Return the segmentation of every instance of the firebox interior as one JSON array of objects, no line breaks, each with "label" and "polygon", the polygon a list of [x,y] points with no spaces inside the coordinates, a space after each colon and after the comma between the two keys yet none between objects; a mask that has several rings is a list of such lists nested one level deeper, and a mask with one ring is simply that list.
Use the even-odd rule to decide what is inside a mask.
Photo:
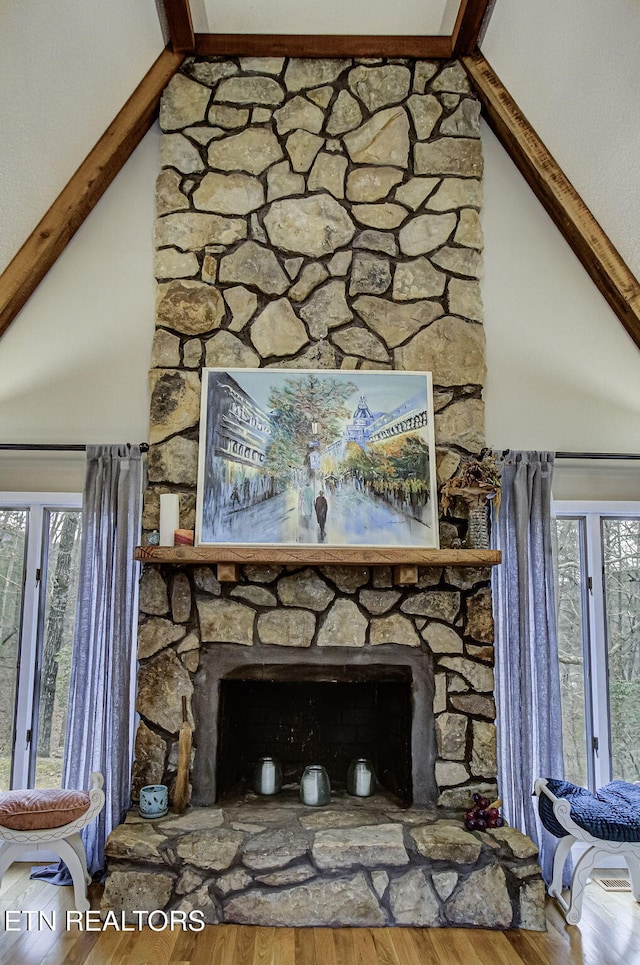
[{"label": "firebox interior", "polygon": [[285,785],[298,783],[305,765],[312,763],[325,765],[335,790],[344,789],[349,765],[354,758],[365,757],[373,763],[379,784],[396,796],[405,805],[412,801],[411,726],[411,668],[370,665],[353,668],[317,666],[302,667],[290,667],[262,665],[254,668],[244,667],[220,681],[218,758],[217,767],[219,800],[250,785],[254,767],[260,757],[271,755],[282,763]]}]

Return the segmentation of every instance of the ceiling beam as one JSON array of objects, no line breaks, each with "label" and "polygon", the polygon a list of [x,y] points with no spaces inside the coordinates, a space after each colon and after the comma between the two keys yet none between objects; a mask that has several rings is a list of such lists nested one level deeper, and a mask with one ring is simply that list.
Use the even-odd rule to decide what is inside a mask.
[{"label": "ceiling beam", "polygon": [[174,52],[191,53],[195,50],[195,38],[189,0],[163,0],[164,17],[169,37],[169,42]]},{"label": "ceiling beam", "polygon": [[491,0],[461,0],[451,40],[451,56],[458,58],[460,56],[473,53],[476,48],[486,13]]},{"label": "ceiling beam", "polygon": [[158,58],[131,96],[0,277],[0,336],[4,333],[133,152],[151,126],[157,114],[159,100],[163,90],[184,59],[184,55],[165,50]]},{"label": "ceiling beam", "polygon": [[[461,0],[452,36],[440,35],[402,35],[398,36],[378,35],[341,35],[253,34],[195,34],[195,53],[202,56],[221,55],[320,57],[410,57],[430,59],[447,59],[474,52],[489,7],[496,0]],[[167,15],[169,5],[188,6],[188,0],[164,0]],[[185,50],[193,48],[180,47]]]},{"label": "ceiling beam", "polygon": [[264,34],[207,34],[195,34],[195,54],[203,56],[217,55],[272,56],[286,56],[316,58],[357,57],[412,57],[428,59],[445,59],[451,57],[451,38],[446,36],[326,35]]},{"label": "ceiling beam", "polygon": [[481,53],[462,57],[462,62],[482,103],[486,119],[503,146],[635,343],[640,349],[640,284],[586,205]]}]

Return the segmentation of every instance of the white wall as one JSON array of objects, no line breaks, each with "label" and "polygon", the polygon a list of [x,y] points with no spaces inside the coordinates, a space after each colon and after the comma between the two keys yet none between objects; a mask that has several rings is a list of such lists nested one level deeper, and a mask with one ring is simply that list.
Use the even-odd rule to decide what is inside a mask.
[{"label": "white wall", "polygon": [[[483,284],[488,373],[485,391],[487,439],[492,448],[539,449],[598,452],[640,452],[640,353],[488,127],[483,123],[482,134],[485,159],[485,203],[482,216],[485,235],[485,276]],[[561,463],[556,469],[556,495],[560,498],[640,498],[640,463]]]},{"label": "white wall", "polygon": [[482,134],[485,157],[485,203],[483,214],[485,237],[485,263],[484,296],[488,375],[485,393],[488,441],[497,449],[516,443],[519,448],[640,452],[640,353],[490,130],[483,124]]},{"label": "white wall", "polygon": [[640,147],[638,50],[640,46],[640,3],[636,0],[497,0],[482,45],[482,51],[519,106],[636,275],[640,277],[640,180],[638,162]]},{"label": "white wall", "polygon": [[[488,438],[497,448],[518,439],[517,448],[640,452],[640,354],[583,271],[491,135],[486,132],[487,196],[484,218],[487,239],[485,297],[489,374],[486,394]],[[640,278],[640,126],[637,121],[640,92],[637,52],[640,45],[640,4],[635,0],[535,0],[500,0],[495,4],[482,44],[482,52],[636,276]],[[557,463],[553,487],[557,498],[640,498],[640,463],[570,462]]]},{"label": "white wall", "polygon": [[[147,441],[148,435],[148,396],[147,381],[154,325],[153,233],[159,131],[153,127],[0,341],[0,442],[106,443]],[[67,455],[38,457],[0,452],[0,490],[26,489],[63,490],[79,477],[82,490],[84,477],[84,460]],[[41,473],[53,475],[36,482]]]},{"label": "white wall", "polygon": [[0,34],[3,40],[0,61],[0,221],[0,272],[4,269],[137,86],[164,46],[154,0],[55,0],[4,0],[0,6]]},{"label": "white wall", "polygon": [[298,34],[368,34],[382,36],[452,33],[460,0],[405,0],[400,4],[390,4],[384,0],[352,0],[348,5],[338,0],[327,0],[319,5],[311,3],[303,4],[296,0],[192,0],[191,4],[195,30],[200,32]]}]

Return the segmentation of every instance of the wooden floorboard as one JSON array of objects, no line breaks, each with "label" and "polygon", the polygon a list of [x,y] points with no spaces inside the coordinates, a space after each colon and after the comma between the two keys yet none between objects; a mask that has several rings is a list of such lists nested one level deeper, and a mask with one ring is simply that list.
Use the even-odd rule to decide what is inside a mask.
[{"label": "wooden floorboard", "polygon": [[236,960],[239,962],[245,962],[249,963],[253,962],[255,950],[256,936],[258,929],[246,927],[247,928],[239,928],[236,938]]},{"label": "wooden floorboard", "polygon": [[[0,889],[0,965],[640,965],[640,904],[628,893],[607,893],[594,882],[587,887],[582,920],[578,926],[567,926],[555,903],[547,903],[547,933],[516,930],[384,928],[274,928],[226,925],[208,926],[200,932],[143,929],[125,933],[111,928],[102,932],[43,928],[5,932],[5,911],[25,909],[47,913],[56,912],[58,922],[64,924],[67,909],[73,908],[72,888],[60,888],[29,879],[31,865],[15,864],[6,874]],[[99,891],[93,890],[92,908],[99,908]]]},{"label": "wooden floorboard", "polygon": [[[182,965],[191,961],[195,955],[196,947],[198,943],[199,933],[187,931],[179,931],[176,943],[169,959],[166,965]],[[253,943],[251,946],[251,957],[241,960],[251,962],[253,953]],[[249,931],[253,934],[253,930],[243,930]]]},{"label": "wooden floorboard", "polygon": [[313,943],[315,956],[315,960],[323,965],[339,965],[337,957],[333,933],[333,930],[324,928],[313,928]]},{"label": "wooden floorboard", "polygon": [[398,957],[391,936],[391,929],[376,928],[371,930],[376,951],[378,965],[403,965],[403,962]]}]

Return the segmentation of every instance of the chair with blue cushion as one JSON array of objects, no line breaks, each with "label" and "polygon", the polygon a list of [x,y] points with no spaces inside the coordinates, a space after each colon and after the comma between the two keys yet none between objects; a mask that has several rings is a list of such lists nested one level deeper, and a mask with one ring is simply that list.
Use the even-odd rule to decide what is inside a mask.
[{"label": "chair with blue cushion", "polygon": [[[640,786],[620,781],[614,781],[593,792],[566,781],[540,777],[535,783],[534,792],[537,796],[540,820],[546,829],[559,839],[554,856],[552,881],[548,889],[549,894],[557,900],[569,924],[577,924],[581,917],[584,888],[598,857],[602,854],[613,854],[621,857],[628,865],[634,899],[640,901]],[[590,846],[576,862],[567,901],[562,894],[562,880],[564,865],[571,849],[577,841]]]}]

